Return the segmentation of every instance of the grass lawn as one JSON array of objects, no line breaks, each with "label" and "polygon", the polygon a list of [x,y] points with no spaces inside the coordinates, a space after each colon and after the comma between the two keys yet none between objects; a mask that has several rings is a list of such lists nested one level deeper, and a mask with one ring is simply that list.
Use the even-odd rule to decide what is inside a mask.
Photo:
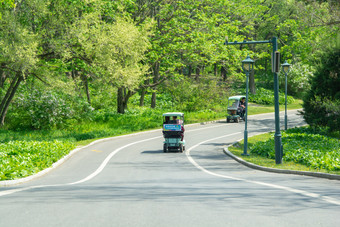
[{"label": "grass lawn", "polygon": [[[254,104],[250,103],[248,108],[248,114],[251,115],[266,113],[270,113],[275,111],[275,109],[274,105],[264,105]],[[302,109],[302,100],[296,100],[294,103],[287,105],[287,109],[290,110],[298,109]],[[284,111],[285,109],[285,105],[280,105],[279,107],[280,111]],[[255,107],[257,108],[254,108]]]},{"label": "grass lawn", "polygon": [[[249,151],[254,144],[258,142],[265,141],[266,141],[271,138],[273,133],[267,133],[263,134],[251,137],[248,138],[248,152],[249,156],[244,156],[242,155],[244,148],[243,144],[243,140],[233,146],[231,146],[227,149],[231,152],[238,157],[248,162],[261,166],[272,168],[289,170],[302,171],[320,172],[340,175],[340,170],[331,171],[323,169],[318,168],[314,168],[298,163],[291,161],[283,161],[282,164],[275,164],[275,159],[266,158],[256,154],[251,153],[251,151]],[[273,149],[274,151],[274,146]]]}]

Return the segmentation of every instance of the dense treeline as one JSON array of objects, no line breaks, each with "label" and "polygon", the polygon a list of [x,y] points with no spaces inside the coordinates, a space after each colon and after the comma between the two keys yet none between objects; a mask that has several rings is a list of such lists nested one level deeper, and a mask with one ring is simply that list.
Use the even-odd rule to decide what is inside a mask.
[{"label": "dense treeline", "polygon": [[248,54],[256,61],[255,72],[250,75],[250,88],[252,93],[256,92],[256,86],[272,88],[272,76],[270,64],[271,46],[265,45],[224,46],[224,41],[267,40],[274,36],[278,37],[282,58],[293,65],[289,82],[289,94],[302,97],[303,92],[311,88],[308,81],[315,71],[314,62],[334,41],[339,40],[339,1],[295,0],[172,0],[46,0],[1,0],[0,39],[0,123],[10,128],[27,128],[62,127],[66,122],[70,123],[89,118],[89,113],[94,110],[115,110],[119,113],[124,113],[129,105],[144,105],[147,101],[151,108],[157,108],[159,102],[166,102],[163,106],[189,111],[210,108],[244,84],[244,76],[240,68],[240,63]]}]

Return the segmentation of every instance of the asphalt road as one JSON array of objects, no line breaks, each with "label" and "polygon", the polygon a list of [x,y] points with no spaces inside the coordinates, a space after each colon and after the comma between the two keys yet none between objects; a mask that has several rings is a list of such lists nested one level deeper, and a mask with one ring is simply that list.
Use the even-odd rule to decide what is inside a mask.
[{"label": "asphalt road", "polygon": [[[244,123],[228,123],[217,122],[203,125],[197,124],[186,127],[185,138],[187,143],[185,153],[162,153],[162,132],[157,130],[126,136],[118,137],[97,143],[80,150],[60,166],[41,177],[20,185],[0,188],[0,227],[27,226],[115,226],[144,226],[149,227],[158,226],[214,226],[333,226],[340,226],[340,181],[296,175],[278,174],[251,169],[236,162],[224,154],[223,148],[237,140],[243,138]],[[248,128],[249,136],[274,130],[274,114],[249,116]],[[296,126],[304,124],[302,118],[293,111],[289,111],[289,126]]]}]

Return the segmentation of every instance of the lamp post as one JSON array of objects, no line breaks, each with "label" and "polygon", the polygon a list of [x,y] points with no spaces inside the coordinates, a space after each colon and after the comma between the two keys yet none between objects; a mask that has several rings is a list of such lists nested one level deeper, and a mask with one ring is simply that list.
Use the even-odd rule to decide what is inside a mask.
[{"label": "lamp post", "polygon": [[[274,136],[275,140],[275,160],[276,164],[281,164],[282,162],[282,156],[283,150],[280,130],[280,126],[279,105],[279,95],[278,76],[278,72],[274,71],[274,90],[275,110],[275,132]],[[232,42],[228,42],[228,40],[226,40],[224,44],[227,45],[234,45],[255,44],[260,44],[271,43],[273,47],[273,57],[278,49],[277,41],[277,37],[273,37],[272,40],[256,41],[250,41],[236,42],[238,41]]]},{"label": "lamp post", "polygon": [[254,68],[254,62],[248,55],[246,59],[242,61],[242,68],[246,75],[246,105],[245,122],[244,139],[244,151],[242,155],[248,155],[247,152],[247,147],[248,135],[247,126],[248,100],[248,96],[249,78],[249,74]]},{"label": "lamp post", "polygon": [[287,75],[290,70],[290,66],[291,66],[286,60],[284,64],[282,64],[282,69],[285,74],[285,130],[287,130]]}]

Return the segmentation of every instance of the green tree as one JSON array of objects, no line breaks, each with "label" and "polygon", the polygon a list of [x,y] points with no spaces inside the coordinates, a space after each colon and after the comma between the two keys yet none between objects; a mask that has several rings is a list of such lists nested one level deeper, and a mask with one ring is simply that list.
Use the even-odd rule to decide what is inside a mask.
[{"label": "green tree", "polygon": [[[27,7],[31,10],[34,8],[42,13],[45,5],[40,1],[32,1],[27,1],[28,5],[22,4],[17,4],[14,9],[9,8],[2,11],[2,20],[0,20],[0,53],[1,51],[0,59],[1,71],[5,77],[3,83],[7,79],[9,85],[6,87],[4,83],[1,89],[6,89],[1,98],[0,109],[0,117],[1,125],[4,125],[7,112],[10,104],[21,82],[27,77],[32,75],[38,77],[39,59],[38,55],[39,37],[34,30],[34,22],[30,22],[31,18],[29,14],[27,14]],[[40,7],[35,8],[32,4],[34,2],[40,4]]]},{"label": "green tree", "polygon": [[340,47],[328,50],[321,58],[315,74],[311,81],[311,88],[304,99],[303,108],[303,116],[307,123],[313,126],[327,126],[333,131],[339,131],[340,125],[340,76],[339,72],[340,62]]}]

